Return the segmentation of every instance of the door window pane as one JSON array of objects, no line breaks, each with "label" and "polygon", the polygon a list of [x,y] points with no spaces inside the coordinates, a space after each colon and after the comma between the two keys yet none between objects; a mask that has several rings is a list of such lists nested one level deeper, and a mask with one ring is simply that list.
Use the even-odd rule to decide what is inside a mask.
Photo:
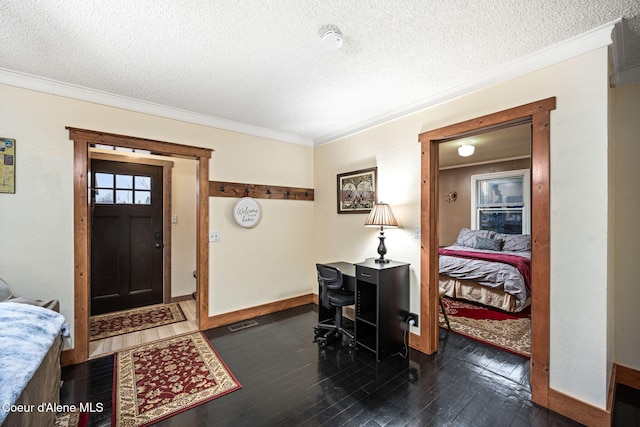
[{"label": "door window pane", "polygon": [[113,174],[107,173],[95,173],[95,186],[98,188],[113,188],[114,182],[114,178]]},{"label": "door window pane", "polygon": [[130,175],[118,175],[120,174],[116,175],[116,188],[121,189],[132,189],[133,187],[133,177]]},{"label": "door window pane", "polygon": [[135,204],[139,204],[150,205],[151,203],[151,192],[149,191],[140,191],[136,190],[135,193]]},{"label": "door window pane", "polygon": [[111,203],[125,204],[151,205],[151,176],[135,176],[122,174],[100,173],[95,173],[95,202],[102,204],[113,204]]},{"label": "door window pane", "polygon": [[151,177],[145,176],[135,176],[135,189],[140,190],[151,190]]},{"label": "door window pane", "polygon": [[116,203],[119,204],[132,204],[133,196],[133,191],[129,190],[117,190],[116,193]]},{"label": "door window pane", "polygon": [[96,203],[105,204],[113,204],[114,202],[113,194],[113,190],[109,189],[97,189],[95,192],[95,201]]}]

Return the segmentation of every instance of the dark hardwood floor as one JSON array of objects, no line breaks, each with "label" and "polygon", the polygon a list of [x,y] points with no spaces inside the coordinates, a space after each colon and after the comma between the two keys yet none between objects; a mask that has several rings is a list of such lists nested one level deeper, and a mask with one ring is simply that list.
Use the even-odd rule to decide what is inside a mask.
[{"label": "dark hardwood floor", "polygon": [[[157,423],[162,426],[370,426],[578,426],[575,422],[531,403],[529,382],[529,360],[445,331],[441,331],[440,351],[431,357],[410,349],[407,359],[397,355],[376,363],[373,354],[364,350],[349,352],[346,347],[336,346],[322,350],[312,342],[314,326],[317,320],[317,307],[309,305],[258,318],[258,325],[232,332],[225,326],[204,332],[216,350],[242,385],[241,389]],[[102,403],[105,411],[90,414],[89,426],[108,426],[111,420],[113,356],[109,356],[63,369],[62,404],[76,404],[84,402]],[[639,426],[637,389],[621,390],[619,386],[614,413],[615,426]]]}]

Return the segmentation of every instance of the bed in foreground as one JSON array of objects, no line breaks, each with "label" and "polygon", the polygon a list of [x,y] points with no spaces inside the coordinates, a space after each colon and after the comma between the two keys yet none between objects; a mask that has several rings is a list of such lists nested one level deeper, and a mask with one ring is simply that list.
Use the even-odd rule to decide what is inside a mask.
[{"label": "bed in foreground", "polygon": [[56,407],[59,402],[60,374],[60,357],[62,345],[61,330],[64,320],[62,315],[52,310],[30,304],[11,302],[0,302],[0,309],[0,395],[0,426],[53,426],[55,421]]},{"label": "bed in foreground", "polygon": [[440,288],[444,289],[447,296],[479,303],[510,312],[520,312],[531,303],[530,267],[531,251],[531,242],[530,235],[517,235],[497,233],[486,230],[471,230],[463,227],[454,245],[439,249]]}]

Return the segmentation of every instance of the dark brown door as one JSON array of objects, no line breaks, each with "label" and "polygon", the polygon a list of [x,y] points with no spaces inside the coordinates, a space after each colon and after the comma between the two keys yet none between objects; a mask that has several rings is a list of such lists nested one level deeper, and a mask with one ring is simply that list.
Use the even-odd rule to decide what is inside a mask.
[{"label": "dark brown door", "polygon": [[162,167],[93,159],[91,163],[92,209],[91,230],[91,314],[94,315],[159,303],[163,303],[163,210]]}]

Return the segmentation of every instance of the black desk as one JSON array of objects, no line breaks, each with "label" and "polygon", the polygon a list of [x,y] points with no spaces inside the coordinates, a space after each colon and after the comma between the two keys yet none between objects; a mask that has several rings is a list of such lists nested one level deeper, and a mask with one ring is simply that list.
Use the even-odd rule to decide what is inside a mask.
[{"label": "black desk", "polygon": [[[339,268],[343,275],[343,288],[354,291],[356,295],[355,314],[355,331],[356,343],[359,348],[364,348],[375,353],[378,361],[390,355],[404,350],[404,333],[407,328],[406,319],[409,313],[409,264],[395,261],[387,263],[376,263],[372,257],[363,262],[355,264],[344,262],[337,262],[326,264]],[[325,309],[320,303],[319,308],[319,321],[333,317],[335,312],[331,309]]]}]

